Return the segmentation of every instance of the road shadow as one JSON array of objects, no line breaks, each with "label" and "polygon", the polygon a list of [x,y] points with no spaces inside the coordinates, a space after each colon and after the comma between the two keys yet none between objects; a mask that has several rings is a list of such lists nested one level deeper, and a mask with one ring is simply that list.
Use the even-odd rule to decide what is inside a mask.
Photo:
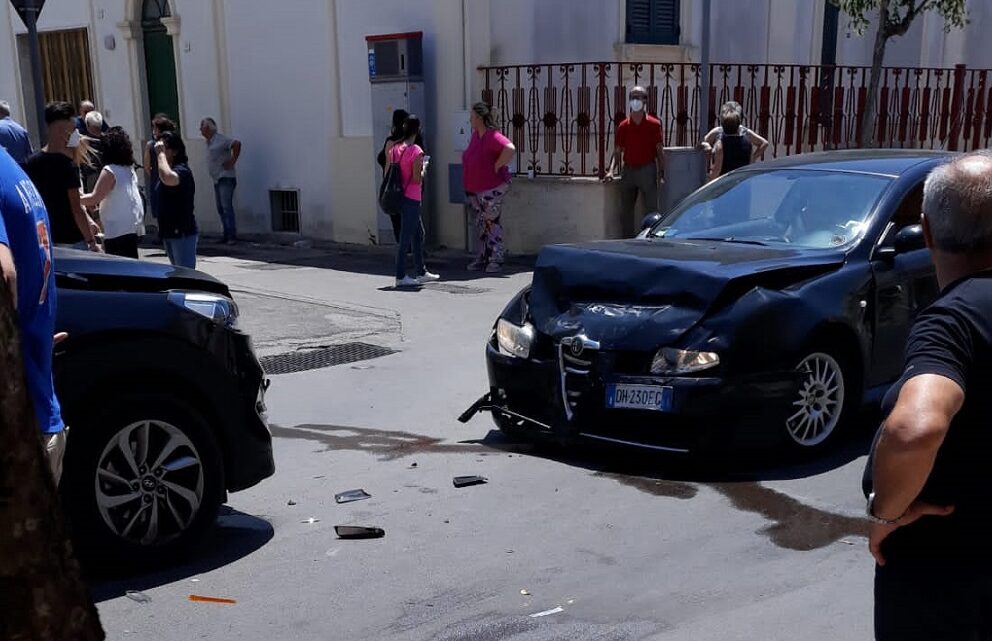
[{"label": "road shadow", "polygon": [[129,590],[142,591],[189,578],[229,565],[250,555],[268,543],[274,537],[274,530],[269,522],[224,506],[219,514],[216,526],[207,537],[200,549],[187,561],[178,565],[129,576],[91,577],[87,579],[93,599],[97,603],[122,596]]},{"label": "road shadow", "polygon": [[819,457],[802,460],[785,460],[775,453],[741,452],[732,455],[686,455],[651,451],[599,443],[562,446],[550,442],[515,439],[493,429],[482,440],[462,441],[463,445],[479,445],[524,456],[534,456],[587,470],[594,476],[611,480],[653,496],[682,500],[694,499],[703,487],[714,490],[726,498],[735,509],[761,515],[769,522],[757,531],[779,547],[797,551],[811,551],[839,542],[855,546],[855,539],[867,537],[869,524],[861,517],[838,513],[807,504],[761,482],[799,479],[821,475],[849,464],[868,453],[877,424],[877,412],[866,412],[855,422],[846,439]]},{"label": "road shadow", "polygon": [[[318,243],[316,247],[299,247],[260,242],[244,241],[234,245],[226,245],[209,238],[202,240],[197,249],[198,257],[225,257],[257,262],[261,265],[247,268],[265,271],[306,267],[380,276],[393,276],[395,268],[394,248],[390,246],[330,245]],[[473,256],[463,251],[442,248],[427,251],[426,262],[428,269],[441,275],[443,282],[471,282],[484,289],[486,282],[533,270],[536,256],[514,256],[508,258],[501,273],[489,274],[466,269]],[[155,245],[147,244],[145,248],[158,249]],[[412,259],[408,263],[412,274]]]},{"label": "road shadow", "polygon": [[854,423],[847,434],[831,448],[816,456],[797,457],[780,450],[742,450],[729,453],[679,454],[598,442],[582,441],[563,446],[546,439],[533,440],[513,438],[494,428],[482,439],[462,442],[514,453],[524,452],[597,473],[636,476],[655,479],[702,483],[778,481],[801,479],[820,475],[845,466],[868,453],[878,422],[877,411],[866,411]]},{"label": "road shadow", "polygon": [[495,451],[519,456],[540,458],[587,470],[591,475],[610,480],[654,496],[683,500],[693,499],[704,486],[724,495],[736,509],[763,515],[770,523],[758,531],[778,546],[793,550],[812,550],[840,541],[852,544],[850,537],[864,537],[867,532],[867,522],[863,519],[810,506],[777,490],[762,485],[761,481],[803,478],[825,473],[854,461],[867,451],[873,429],[853,430],[853,437],[819,459],[797,462],[762,462],[761,457],[733,459],[665,454],[628,447],[580,445],[560,446],[545,441],[511,438],[494,428],[483,438],[455,442],[410,432],[325,424],[303,424],[290,427],[272,424],[270,428],[275,438],[307,441],[322,446],[321,452],[358,451],[368,453],[382,462],[431,454],[472,454],[484,456]]}]

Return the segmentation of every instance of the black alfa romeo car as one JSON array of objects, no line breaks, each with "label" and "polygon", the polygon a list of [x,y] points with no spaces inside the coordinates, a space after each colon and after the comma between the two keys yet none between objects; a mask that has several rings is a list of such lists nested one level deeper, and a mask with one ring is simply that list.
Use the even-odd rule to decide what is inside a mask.
[{"label": "black alfa romeo car", "polygon": [[923,182],[930,170],[947,157],[940,153],[886,150],[818,153],[765,162],[729,174],[701,188],[634,239],[545,247],[539,256],[531,284],[511,300],[495,324],[487,349],[490,391],[461,417],[465,422],[478,411],[489,410],[502,430],[518,434],[545,432],[673,451],[783,445],[812,452],[833,440],[860,404],[877,400],[901,372],[905,342],[915,313],[938,295],[938,288],[920,224]]},{"label": "black alfa romeo car", "polygon": [[227,492],[252,487],[274,471],[271,437],[265,419],[264,392],[268,382],[252,349],[250,338],[238,329],[238,310],[226,285],[205,274],[146,261],[138,261],[56,249],[55,263],[58,292],[57,330],[69,332],[69,339],[56,348],[54,364],[55,385],[69,432],[61,491],[78,548],[100,562],[93,567],[134,567],[178,557],[193,547],[214,521]]}]

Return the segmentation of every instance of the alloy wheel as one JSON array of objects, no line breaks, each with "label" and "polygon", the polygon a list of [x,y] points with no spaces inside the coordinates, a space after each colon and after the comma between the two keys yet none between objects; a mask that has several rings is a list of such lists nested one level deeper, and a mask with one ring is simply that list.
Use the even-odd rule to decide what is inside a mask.
[{"label": "alloy wheel", "polygon": [[791,438],[801,446],[812,447],[823,443],[835,430],[840,420],[844,407],[845,391],[843,370],[838,362],[828,354],[819,352],[808,355],[798,366],[796,370],[803,374],[797,398],[792,404],[793,414],[786,419],[786,427]]},{"label": "alloy wheel", "polygon": [[144,420],[127,425],[109,440],[99,459],[95,476],[96,503],[103,521],[114,534],[130,542],[144,546],[164,544],[177,537],[187,529],[198,512],[204,496],[204,474],[201,456],[192,442],[181,430],[164,421]]}]

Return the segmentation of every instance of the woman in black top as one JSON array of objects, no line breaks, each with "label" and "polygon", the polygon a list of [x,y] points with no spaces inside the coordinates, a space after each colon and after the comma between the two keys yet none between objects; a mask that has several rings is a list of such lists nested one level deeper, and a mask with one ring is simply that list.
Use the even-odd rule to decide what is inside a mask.
[{"label": "woman in black top", "polygon": [[749,164],[761,156],[768,145],[767,140],[751,131],[745,131],[741,123],[742,117],[739,108],[735,108],[736,103],[727,103],[721,110],[721,126],[718,138],[713,148],[713,160],[709,175],[709,180],[713,180],[729,172]]},{"label": "woman in black top", "polygon": [[176,266],[196,269],[196,250],[198,239],[198,229],[194,213],[195,184],[193,175],[188,166],[188,159],[185,146],[179,134],[175,132],[164,132],[154,146],[159,177],[159,182],[156,186],[159,211],[159,233],[171,263]]},{"label": "woman in black top", "polygon": [[152,217],[157,220],[158,214],[157,186],[159,182],[159,178],[154,147],[155,143],[164,132],[176,131],[177,127],[173,121],[163,113],[159,113],[152,119],[152,140],[148,141],[144,152],[143,163],[145,174],[145,191]]}]

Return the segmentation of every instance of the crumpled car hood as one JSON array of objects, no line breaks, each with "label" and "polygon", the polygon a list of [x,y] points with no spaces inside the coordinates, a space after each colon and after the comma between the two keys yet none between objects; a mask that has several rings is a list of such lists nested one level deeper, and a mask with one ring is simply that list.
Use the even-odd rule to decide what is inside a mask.
[{"label": "crumpled car hood", "polygon": [[531,319],[539,331],[554,338],[582,333],[602,344],[605,349],[642,350],[673,343],[714,308],[722,307],[758,286],[780,288],[839,267],[846,257],[842,251],[796,249],[785,247],[770,247],[711,241],[637,239],[545,247],[539,255],[533,278],[529,301]]},{"label": "crumpled car hood", "polygon": [[175,289],[185,289],[230,295],[226,285],[205,273],[148,260],[136,260],[58,247],[54,251],[54,264],[58,286],[64,288],[111,291],[139,291],[154,292]]}]

